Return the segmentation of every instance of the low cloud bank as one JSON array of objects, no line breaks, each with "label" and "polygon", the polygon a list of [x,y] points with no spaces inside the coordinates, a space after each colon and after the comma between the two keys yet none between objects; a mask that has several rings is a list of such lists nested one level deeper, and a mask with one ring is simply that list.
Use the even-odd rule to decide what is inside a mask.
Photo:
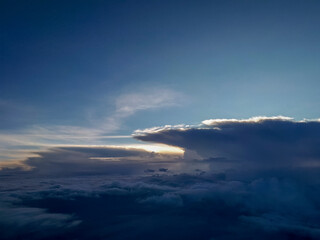
[{"label": "low cloud bank", "polygon": [[167,172],[163,169],[168,169],[168,165],[172,169],[178,161],[179,163],[181,160],[178,155],[162,154],[148,151],[136,148],[114,147],[113,146],[99,147],[60,147],[52,148],[46,151],[37,152],[37,157],[31,157],[21,162],[18,167],[4,168],[0,173],[0,175],[9,175],[18,174],[46,176],[70,176],[93,175],[101,174],[106,175],[127,175],[129,176],[140,175],[144,173],[149,169],[153,172]]},{"label": "low cloud bank", "polygon": [[[14,188],[9,188],[1,193],[3,202],[7,201],[16,203],[2,210],[0,225],[2,230],[0,234],[1,239],[18,239],[22,236],[29,236],[27,239],[149,239],[150,235],[154,239],[254,239],[258,233],[259,239],[319,239],[320,235],[319,214],[319,189],[314,186],[298,183],[291,179],[269,178],[259,178],[252,181],[233,181],[225,180],[223,175],[206,174],[202,175],[178,174],[174,175],[156,175],[141,177],[82,176],[63,178],[29,178],[22,183],[21,179],[14,184]],[[52,231],[46,231],[47,236],[42,234],[48,229]]]},{"label": "low cloud bank", "polygon": [[26,238],[31,239],[184,239],[214,239],[219,240],[272,239],[276,240],[303,239],[320,239],[320,177],[319,164],[320,122],[316,120],[312,121],[296,121],[284,117],[258,118],[235,120],[218,119],[208,120],[197,126],[169,126],[137,131],[135,137],[140,140],[168,144],[186,149],[184,157],[150,152],[140,149],[112,147],[65,147],[37,153],[38,157],[29,158],[22,162],[29,170],[21,168],[3,169],[0,173],[0,238],[5,240]]}]

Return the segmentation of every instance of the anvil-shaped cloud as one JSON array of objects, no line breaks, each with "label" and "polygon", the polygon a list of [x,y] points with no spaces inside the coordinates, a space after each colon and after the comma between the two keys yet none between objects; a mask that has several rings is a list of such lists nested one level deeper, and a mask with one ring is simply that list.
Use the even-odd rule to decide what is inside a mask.
[{"label": "anvil-shaped cloud", "polygon": [[181,147],[187,150],[196,152],[197,155],[204,159],[222,159],[246,166],[246,168],[267,168],[320,167],[320,120],[310,120],[296,121],[291,118],[279,116],[277,117],[255,117],[247,119],[212,119],[203,121],[201,125],[197,126],[168,126],[161,128],[139,130],[135,132],[135,138],[144,141],[162,143]]}]

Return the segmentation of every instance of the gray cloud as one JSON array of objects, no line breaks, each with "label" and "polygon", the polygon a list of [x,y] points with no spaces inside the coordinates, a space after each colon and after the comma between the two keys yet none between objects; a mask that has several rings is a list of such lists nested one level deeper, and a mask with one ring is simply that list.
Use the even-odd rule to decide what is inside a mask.
[{"label": "gray cloud", "polygon": [[139,131],[135,138],[140,140],[167,144],[182,147],[188,151],[192,151],[202,158],[207,159],[215,159],[219,158],[244,164],[246,168],[271,168],[275,169],[293,167],[320,167],[320,121],[295,121],[291,119],[282,117],[262,117],[243,120],[230,119],[232,120],[220,119],[210,120],[204,121],[202,125],[194,127],[165,128],[163,129]]},{"label": "gray cloud", "polygon": [[[186,150],[184,159],[170,155],[153,153],[139,149],[118,147],[60,147],[37,153],[39,157],[31,157],[21,163],[32,169],[14,168],[0,170],[0,189],[2,216],[0,227],[4,239],[18,239],[23,236],[29,239],[147,239],[199,239],[236,240],[255,239],[258,235],[261,240],[320,239],[320,196],[319,151],[319,121],[295,121],[281,117],[275,118],[256,118],[248,120],[209,120],[198,126],[168,126],[145,131],[139,131],[138,139],[148,141],[164,143],[182,147]],[[38,219],[50,226],[37,224]],[[18,226],[11,225],[13,221],[22,223]],[[41,230],[49,229],[46,235],[41,234]]]},{"label": "gray cloud", "polygon": [[[14,208],[6,206],[0,226],[3,230],[10,222],[13,214],[23,225],[35,230],[29,239],[50,239],[58,235],[59,239],[125,239],[132,238],[143,239],[152,234],[154,239],[175,239],[179,238],[188,239],[251,239],[259,232],[259,239],[318,239],[320,228],[318,218],[320,211],[318,190],[315,185],[310,185],[289,179],[271,178],[258,178],[252,181],[230,180],[224,180],[218,176],[208,174],[202,175],[176,174],[174,175],[158,175],[139,177],[100,175],[56,178],[40,177],[30,178],[23,182],[19,179],[13,184],[13,180],[6,176],[6,182],[12,183],[13,188],[5,187],[6,191],[1,192],[2,200],[16,204]],[[35,226],[28,222],[36,223],[38,219],[50,224],[50,229],[58,228],[56,233],[48,231],[44,237],[38,230],[47,228],[39,224]],[[13,228],[19,234],[26,234],[25,229],[17,227],[10,228],[10,234]]]},{"label": "gray cloud", "polygon": [[30,207],[16,206],[4,203],[0,203],[0,239],[21,239],[25,238],[32,239],[41,239],[50,238],[59,235],[63,234],[81,223],[82,222],[71,215],[55,213],[48,213],[45,209]]},{"label": "gray cloud", "polygon": [[[16,165],[5,167],[0,171],[0,175],[25,174],[31,174],[57,176],[69,175],[72,176],[92,174],[123,175],[143,175],[152,173],[156,171],[158,173],[165,173],[169,167],[172,168],[181,161],[176,155],[164,154],[157,153],[135,148],[117,147],[108,146],[104,147],[56,147],[45,151],[35,152],[36,157],[30,157]],[[156,169],[151,171],[150,169]]]}]

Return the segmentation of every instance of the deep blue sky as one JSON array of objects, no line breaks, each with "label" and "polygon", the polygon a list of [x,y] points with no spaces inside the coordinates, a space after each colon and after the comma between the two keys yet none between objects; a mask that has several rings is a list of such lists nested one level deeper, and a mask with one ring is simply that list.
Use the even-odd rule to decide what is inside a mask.
[{"label": "deep blue sky", "polygon": [[139,239],[242,240],[246,239],[273,240],[320,240],[320,80],[320,1],[302,0],[233,0],[192,0],[101,1],[97,0],[0,0],[0,240],[20,239],[37,240]]},{"label": "deep blue sky", "polygon": [[129,95],[136,94],[142,97],[146,94],[156,95],[164,91],[170,91],[172,99],[158,108],[156,101],[146,108],[137,107],[130,115],[115,117],[122,122],[112,134],[129,134],[135,129],[161,125],[182,123],[193,124],[209,118],[245,118],[260,115],[284,115],[298,119],[319,117],[319,103],[320,21],[320,1],[13,1],[1,1],[0,12],[1,35],[0,104],[0,124],[2,131],[12,131],[30,128],[30,126],[63,126],[95,127],[103,124],[105,119],[112,118],[117,110],[116,102]]}]

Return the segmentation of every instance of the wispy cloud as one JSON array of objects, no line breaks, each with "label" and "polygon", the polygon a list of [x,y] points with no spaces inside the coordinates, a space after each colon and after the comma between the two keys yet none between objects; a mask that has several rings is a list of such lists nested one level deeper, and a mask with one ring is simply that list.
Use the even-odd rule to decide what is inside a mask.
[{"label": "wispy cloud", "polygon": [[179,104],[182,96],[181,94],[175,91],[168,89],[156,89],[158,90],[153,89],[146,92],[134,93],[126,94],[119,97],[116,101],[116,113],[125,116],[129,116],[141,110],[145,110],[164,107],[175,106]]},{"label": "wispy cloud", "polygon": [[184,97],[181,93],[172,90],[170,89],[161,88],[157,89],[145,89],[144,91],[124,94],[118,97],[115,101],[115,109],[114,113],[110,116],[106,118],[102,126],[103,130],[107,132],[112,132],[118,130],[125,119],[141,111],[147,110],[156,109],[167,107],[179,106],[181,103]]},{"label": "wispy cloud", "polygon": [[[0,132],[0,161],[9,160],[21,160],[34,155],[34,151],[44,150],[48,148],[57,146],[86,145],[106,145],[108,139],[118,139],[133,138],[129,135],[115,135],[116,131],[120,129],[126,119],[138,112],[142,111],[167,107],[178,106],[183,98],[181,93],[169,89],[161,88],[156,89],[143,89],[145,91],[125,93],[114,99],[114,110],[106,117],[100,117],[93,126],[84,127],[80,126],[54,125],[45,126],[43,125],[37,125],[15,131],[5,132]],[[0,107],[7,109],[10,104],[4,101],[0,101]]]}]

